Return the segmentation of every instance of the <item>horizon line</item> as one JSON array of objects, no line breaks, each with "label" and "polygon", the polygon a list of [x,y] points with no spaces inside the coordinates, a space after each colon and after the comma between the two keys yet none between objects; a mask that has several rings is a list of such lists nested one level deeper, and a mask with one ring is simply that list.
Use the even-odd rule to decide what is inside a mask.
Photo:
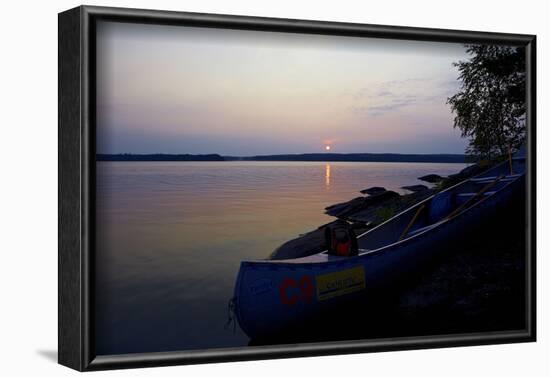
[{"label": "horizon line", "polygon": [[140,153],[119,152],[121,153],[96,153],[96,155],[111,156],[146,156],[150,155],[179,156],[211,156],[215,155],[223,157],[247,158],[252,157],[277,156],[292,156],[315,155],[325,155],[329,156],[334,155],[408,155],[431,156],[469,156],[465,153],[421,153],[413,152],[415,153],[401,152],[313,152],[291,153],[277,153],[263,154],[243,155],[239,155],[215,153],[170,153],[162,152]]}]

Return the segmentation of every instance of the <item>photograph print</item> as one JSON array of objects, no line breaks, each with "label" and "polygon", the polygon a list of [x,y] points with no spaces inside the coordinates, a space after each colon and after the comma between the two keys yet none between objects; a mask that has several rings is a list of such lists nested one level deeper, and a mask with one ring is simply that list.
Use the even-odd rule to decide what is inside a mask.
[{"label": "photograph print", "polygon": [[179,351],[468,334],[522,330],[526,328],[527,203],[526,50],[520,45],[472,44],[169,25],[99,20],[95,28],[96,109],[94,300],[94,347],[97,355]]}]

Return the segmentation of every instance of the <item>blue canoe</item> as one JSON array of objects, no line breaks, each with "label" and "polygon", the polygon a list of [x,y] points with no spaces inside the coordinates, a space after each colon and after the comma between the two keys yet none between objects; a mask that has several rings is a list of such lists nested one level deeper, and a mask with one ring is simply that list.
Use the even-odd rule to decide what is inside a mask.
[{"label": "blue canoe", "polygon": [[247,335],[254,339],[272,336],[307,323],[312,318],[339,306],[359,300],[363,303],[368,302],[369,294],[374,294],[404,275],[417,271],[423,265],[449,250],[449,245],[467,236],[468,231],[494,220],[513,200],[521,197],[525,183],[525,153],[522,149],[511,159],[426,199],[358,237],[359,256],[343,257],[329,255],[326,251],[306,257],[282,260],[257,260],[241,262],[234,293],[234,312],[240,326]]}]

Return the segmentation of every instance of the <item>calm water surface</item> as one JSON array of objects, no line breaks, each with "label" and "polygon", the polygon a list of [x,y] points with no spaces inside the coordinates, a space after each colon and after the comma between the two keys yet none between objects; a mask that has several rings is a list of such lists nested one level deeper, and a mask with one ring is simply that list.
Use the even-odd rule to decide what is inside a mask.
[{"label": "calm water surface", "polygon": [[227,318],[227,306],[241,259],[265,258],[282,243],[334,219],[324,214],[323,207],[359,196],[358,190],[377,185],[400,192],[400,186],[422,183],[415,178],[432,173],[446,175],[456,173],[466,165],[460,164],[416,163],[399,163],[244,162],[97,162],[97,169],[96,336],[97,354],[110,354],[229,347],[247,345],[249,339],[237,328],[224,328]]}]

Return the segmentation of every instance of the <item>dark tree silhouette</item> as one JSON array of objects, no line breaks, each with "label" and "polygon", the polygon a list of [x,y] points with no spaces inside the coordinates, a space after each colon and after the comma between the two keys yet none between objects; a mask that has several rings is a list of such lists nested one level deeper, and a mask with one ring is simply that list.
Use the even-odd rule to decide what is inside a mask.
[{"label": "dark tree silhouette", "polygon": [[506,155],[510,150],[514,151],[521,146],[525,138],[525,95],[526,91],[525,80],[525,49],[521,47],[515,47],[491,45],[466,45],[466,52],[472,56],[466,61],[460,61],[454,64],[459,70],[459,79],[462,84],[459,92],[446,100],[455,114],[454,127],[460,129],[463,137],[469,138],[469,145],[466,152],[479,158],[493,159]]}]

